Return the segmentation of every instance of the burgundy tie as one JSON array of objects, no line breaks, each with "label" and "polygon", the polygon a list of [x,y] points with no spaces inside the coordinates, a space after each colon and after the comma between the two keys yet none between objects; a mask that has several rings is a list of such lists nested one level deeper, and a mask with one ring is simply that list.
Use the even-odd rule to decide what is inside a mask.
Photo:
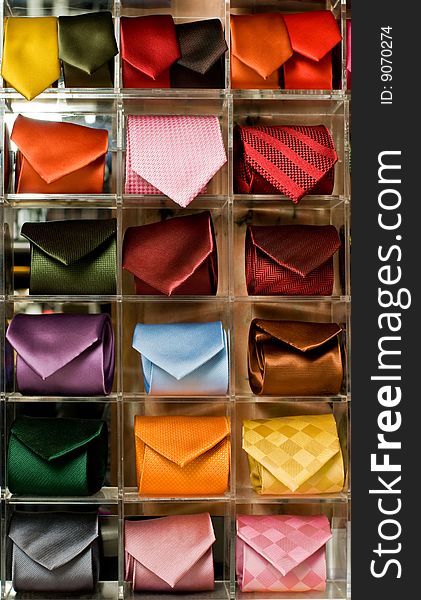
[{"label": "burgundy tie", "polygon": [[334,165],[338,159],[330,131],[323,125],[315,126],[237,126],[235,130],[234,155],[234,173],[236,193],[257,194],[283,194],[297,204],[305,194],[328,195],[332,193],[334,182]]}]

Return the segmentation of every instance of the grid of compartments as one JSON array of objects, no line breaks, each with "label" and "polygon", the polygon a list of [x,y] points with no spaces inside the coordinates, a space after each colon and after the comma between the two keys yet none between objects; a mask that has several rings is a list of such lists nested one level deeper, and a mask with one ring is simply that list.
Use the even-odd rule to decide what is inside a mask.
[{"label": "grid of compartments", "polygon": [[[350,1],[340,0],[179,0],[152,2],[154,8],[139,0],[102,0],[93,5],[69,0],[65,14],[78,14],[91,10],[110,10],[113,14],[117,42],[120,48],[120,17],[171,13],[176,23],[218,18],[223,22],[228,47],[230,15],[274,11],[283,13],[330,9],[340,25],[343,38],[334,61],[334,90],[233,90],[230,86],[230,52],[225,53],[225,89],[172,89],[136,90],[123,88],[120,54],[114,60],[114,89],[65,89],[62,81],[29,103],[11,88],[0,89],[1,139],[10,132],[17,115],[93,126],[108,130],[109,141],[103,194],[90,196],[14,194],[13,177],[7,188],[2,177],[2,286],[1,323],[2,332],[1,415],[1,598],[29,597],[12,589],[9,526],[16,512],[91,512],[98,513],[101,543],[99,581],[95,591],[79,597],[103,599],[152,597],[161,599],[175,596],[163,593],[135,592],[125,578],[124,522],[160,516],[210,513],[216,539],[213,548],[215,591],[177,595],[211,600],[259,598],[263,600],[306,598],[340,600],[350,597],[350,569],[349,564],[350,524],[349,438],[350,430],[350,147],[349,143],[350,99],[346,75],[346,21],[351,15]],[[14,384],[12,355],[4,340],[9,321],[18,313],[34,314],[53,313],[110,314],[115,334],[115,374],[112,392],[107,396],[67,397],[21,395]],[[216,115],[219,120],[228,161],[199,196],[184,210],[166,197],[124,194],[127,118],[131,115]],[[9,492],[6,463],[11,426],[17,416],[97,418],[107,420],[109,434],[106,484],[92,496],[23,496]],[[225,416],[231,421],[231,464],[228,491],[218,496],[139,496],[136,484],[134,416]],[[346,474],[344,489],[336,494],[281,495],[258,495],[251,486],[246,454],[242,448],[242,422],[248,419],[266,419],[295,415],[316,415],[332,413],[337,425]],[[235,124],[324,125],[331,131],[338,157],[333,193],[328,196],[305,196],[297,206],[284,196],[234,194],[233,176],[233,132]],[[325,592],[281,593],[277,592],[241,593],[236,580],[236,516],[241,515],[321,515],[328,516],[333,535],[326,545],[327,583]],[[342,328],[340,342],[344,373],[340,392],[334,396],[296,397],[256,396],[250,388],[247,367],[247,347],[250,324],[254,318],[339,323]],[[199,214],[207,209],[212,216],[218,253],[218,287],[216,296],[135,296],[133,277],[122,268],[122,245],[126,227],[144,225],[179,216]],[[28,293],[28,242],[19,234],[23,222],[112,218],[117,221],[116,295],[33,296]],[[131,346],[135,324],[221,321],[228,337],[229,383],[226,395],[218,396],[165,397],[146,394],[138,352]],[[334,225],[342,243],[334,259],[334,288],[331,296],[248,296],[244,268],[244,248],[247,225]],[[40,16],[64,14],[61,2],[47,10],[41,3],[13,1],[1,4],[3,16]],[[13,165],[16,146],[1,151],[3,172],[8,151]],[[67,594],[32,593],[31,598],[64,598]]]}]

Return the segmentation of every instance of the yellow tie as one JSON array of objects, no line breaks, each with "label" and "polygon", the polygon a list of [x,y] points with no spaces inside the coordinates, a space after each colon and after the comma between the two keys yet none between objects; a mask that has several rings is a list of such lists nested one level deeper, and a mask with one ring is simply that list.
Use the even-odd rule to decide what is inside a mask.
[{"label": "yellow tie", "polygon": [[5,21],[3,62],[2,67],[2,75],[5,81],[13,87],[27,99],[31,100],[47,88],[60,77],[60,65],[58,55],[57,19],[53,17],[43,17],[39,18],[27,17],[7,17]]}]

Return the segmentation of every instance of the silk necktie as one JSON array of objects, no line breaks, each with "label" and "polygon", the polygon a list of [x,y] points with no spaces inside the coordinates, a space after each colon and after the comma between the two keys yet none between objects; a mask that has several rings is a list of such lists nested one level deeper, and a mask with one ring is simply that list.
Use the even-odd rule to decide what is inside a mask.
[{"label": "silk necktie", "polygon": [[182,23],[175,26],[181,53],[181,58],[171,67],[171,87],[210,88],[224,88],[224,55],[227,49],[223,28],[219,19],[210,19],[201,21]]},{"label": "silk necktie", "polygon": [[113,69],[112,58],[117,55],[118,50],[114,34],[113,18],[110,12],[94,12],[73,16],[61,16],[58,20],[59,52],[59,58],[63,61],[65,85],[69,87],[113,87]]},{"label": "silk necktie", "polygon": [[58,55],[57,26],[57,19],[53,17],[30,18],[26,17],[6,17],[4,27],[4,43],[2,67],[2,76],[6,82],[12,86],[28,100],[31,100],[59,79],[60,75],[60,65]]},{"label": "silk necktie", "polygon": [[325,545],[332,537],[329,521],[325,515],[242,515],[237,518],[236,568],[238,584],[242,592],[293,592],[326,591],[326,554]]},{"label": "silk necktie", "polygon": [[344,483],[344,469],[342,453],[337,431],[336,421],[332,414],[282,417],[270,419],[248,420],[243,422],[243,449],[247,454],[249,463],[251,483],[255,491],[261,494],[318,494],[337,493],[342,491]]},{"label": "silk necktie", "polygon": [[7,330],[6,337],[17,353],[16,364],[16,380],[19,391],[24,395],[99,396],[110,394],[112,388],[114,373],[114,336],[111,320],[108,314],[54,314],[32,315],[20,313],[14,316]]},{"label": "silk necktie", "polygon": [[40,496],[86,496],[96,493],[104,484],[107,466],[108,446],[107,426],[105,421],[79,419],[18,417],[12,425],[8,449],[8,488],[14,494]]},{"label": "silk necktie", "polygon": [[173,20],[170,15],[153,15],[140,17],[121,17],[121,38],[123,77],[123,86],[129,88],[170,88],[170,68],[181,56]]},{"label": "silk necktie", "polygon": [[229,484],[230,454],[230,421],[225,417],[154,416],[136,416],[134,425],[136,449],[136,464],[139,495],[152,496],[192,496],[223,495],[227,489]]},{"label": "silk necktie", "polygon": [[248,355],[249,382],[254,393],[259,395],[302,396],[314,396],[335,395],[340,392],[343,375],[341,352],[338,337],[342,329],[337,323],[316,323],[296,321],[276,321],[260,319],[254,319],[250,325]]},{"label": "silk necktie", "polygon": [[125,548],[126,570],[125,579],[131,582],[135,591],[172,592],[191,592],[214,590],[214,575],[212,549],[215,537],[209,513],[190,515],[174,515],[155,519],[135,521],[125,520]]},{"label": "silk necktie", "polygon": [[137,294],[152,295],[158,294],[173,295],[216,295],[218,276],[217,250],[211,215],[208,211],[141,226],[128,228],[125,234],[123,249],[123,268],[134,274]]},{"label": "silk necktie", "polygon": [[303,13],[285,14],[284,17],[292,47],[294,52],[293,57],[284,64],[285,89],[332,89],[332,49],[342,40],[338,25],[331,11],[310,11]]},{"label": "silk necktie", "polygon": [[270,89],[279,88],[279,69],[292,55],[292,50],[288,34],[283,17],[280,13],[259,13],[251,15],[231,15],[231,88],[236,89]]},{"label": "silk necktie", "polygon": [[130,194],[164,194],[184,208],[202,191],[213,176],[217,173],[227,160],[218,116],[141,116],[129,115],[127,125],[127,141],[125,193]]},{"label": "silk necktie", "polygon": [[284,194],[297,204],[305,194],[328,195],[332,193],[334,182],[334,166],[338,159],[331,134],[323,124],[315,126],[260,126],[256,127],[240,126],[235,127],[234,166],[234,175],[236,192],[250,194]]},{"label": "silk necktie", "polygon": [[22,225],[21,235],[31,242],[31,261],[30,294],[116,294],[116,219],[104,219],[92,220],[81,220],[53,221],[42,223],[32,222]]},{"label": "silk necktie", "polygon": [[246,237],[246,280],[249,295],[332,295],[334,278],[333,256],[340,246],[340,241],[336,228],[331,225],[318,226],[314,225],[282,225],[278,226],[248,226]]},{"label": "silk necktie", "polygon": [[98,519],[97,514],[50,512],[43,513],[14,512],[9,529],[9,537],[13,544],[12,563],[13,587],[16,592],[52,592],[59,593],[92,591],[95,587],[99,576]]},{"label": "silk necktie", "polygon": [[148,394],[160,396],[209,396],[226,394],[228,386],[229,374],[227,337],[221,321],[200,323],[137,324],[134,332],[132,345],[141,355],[145,390]]},{"label": "silk necktie", "polygon": [[346,66],[347,84],[347,88],[350,89],[352,88],[352,48],[351,44],[352,40],[352,24],[351,19],[347,19],[346,24],[346,38],[347,42],[346,53]]}]

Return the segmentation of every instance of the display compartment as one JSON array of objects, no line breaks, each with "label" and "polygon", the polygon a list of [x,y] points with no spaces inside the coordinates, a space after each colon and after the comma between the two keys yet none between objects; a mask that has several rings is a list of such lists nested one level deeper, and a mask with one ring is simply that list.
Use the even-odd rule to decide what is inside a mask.
[{"label": "display compartment", "polygon": [[[346,125],[348,118],[348,107],[347,103],[326,98],[314,100],[302,99],[256,99],[234,98],[233,107],[233,124],[252,126],[295,125],[325,125],[331,133],[338,158],[334,168],[334,181],[333,196],[343,196],[346,192],[345,186],[346,182],[347,164],[345,160],[345,142],[347,135]],[[296,207],[304,206],[309,199],[327,200],[330,196],[314,196],[306,195]],[[247,194],[236,194],[234,197],[236,201],[253,197]],[[269,200],[283,197],[280,195],[262,195]]]},{"label": "display compartment", "polygon": [[241,499],[236,505],[236,516],[247,515],[289,515],[306,516],[323,515],[328,518],[333,536],[326,544],[326,572],[327,578],[325,591],[316,591],[283,593],[267,592],[242,592],[237,585],[236,598],[240,600],[277,600],[281,598],[299,600],[303,599],[310,600],[342,600],[347,598],[347,587],[349,583],[347,565],[349,558],[349,550],[347,546],[347,540],[350,524],[350,513],[349,506],[344,502],[339,503],[331,499],[327,499],[323,502],[308,500],[304,503],[300,502],[274,503],[270,498],[267,502],[255,504],[245,502]]},{"label": "display compartment", "polygon": [[[334,279],[332,296],[320,296],[316,299],[328,301],[346,296],[350,293],[349,277],[348,250],[350,242],[349,225],[349,205],[341,198],[332,198],[326,201],[317,197],[308,196],[300,207],[295,206],[287,199],[251,198],[234,204],[233,211],[234,276],[235,296],[240,300],[244,300],[248,297],[252,301],[258,297],[248,296],[245,275],[245,247],[246,231],[248,226],[307,225],[333,225],[337,231],[341,245],[333,257]],[[281,297],[272,294],[271,299],[293,300],[300,301],[303,297],[299,295]],[[267,300],[268,296],[260,296],[261,301]]]}]

